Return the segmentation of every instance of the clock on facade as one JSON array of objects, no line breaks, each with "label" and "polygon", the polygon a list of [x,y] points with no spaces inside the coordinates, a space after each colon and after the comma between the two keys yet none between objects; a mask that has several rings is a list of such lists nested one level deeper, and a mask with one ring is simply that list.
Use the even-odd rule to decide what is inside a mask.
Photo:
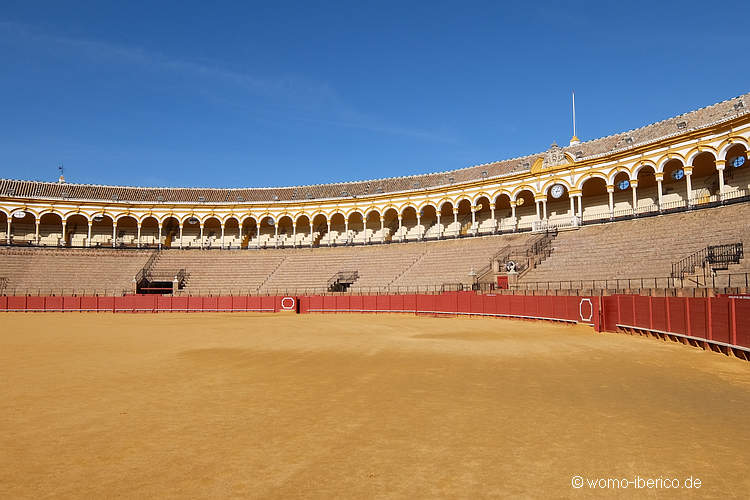
[{"label": "clock on facade", "polygon": [[564,193],[564,186],[560,184],[556,184],[551,187],[550,192],[553,198],[560,198]]}]

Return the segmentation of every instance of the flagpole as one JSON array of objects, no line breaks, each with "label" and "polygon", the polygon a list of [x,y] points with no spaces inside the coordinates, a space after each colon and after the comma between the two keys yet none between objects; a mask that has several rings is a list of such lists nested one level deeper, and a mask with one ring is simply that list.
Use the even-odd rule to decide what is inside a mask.
[{"label": "flagpole", "polygon": [[575,105],[575,93],[576,92],[572,91],[572,104],[573,124],[573,135],[575,138],[576,134],[576,126]]}]

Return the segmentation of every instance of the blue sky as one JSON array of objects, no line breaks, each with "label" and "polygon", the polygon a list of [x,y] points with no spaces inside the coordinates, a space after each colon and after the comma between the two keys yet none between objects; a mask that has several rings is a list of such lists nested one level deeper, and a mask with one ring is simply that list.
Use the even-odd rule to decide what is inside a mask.
[{"label": "blue sky", "polygon": [[544,151],[553,140],[566,145],[571,135],[570,90],[576,91],[579,138],[586,140],[637,127],[750,91],[748,2],[578,2],[567,5],[563,2],[364,2],[45,2],[4,0],[0,15],[0,177],[54,181],[61,160],[69,182],[159,186],[266,186],[321,183],[441,171]]}]

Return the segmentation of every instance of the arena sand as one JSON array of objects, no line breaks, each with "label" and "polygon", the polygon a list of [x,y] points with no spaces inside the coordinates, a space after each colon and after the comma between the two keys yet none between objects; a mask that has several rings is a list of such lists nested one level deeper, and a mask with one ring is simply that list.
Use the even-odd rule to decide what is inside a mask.
[{"label": "arena sand", "polygon": [[597,334],[587,327],[489,319],[448,319],[399,315],[119,314],[43,314],[5,313],[0,316],[0,498],[190,497],[195,498],[257,497],[270,498],[601,497],[604,491],[571,488],[571,478],[700,478],[700,490],[615,490],[605,496],[744,497],[750,488],[750,430],[750,363],[676,344],[618,334]]}]

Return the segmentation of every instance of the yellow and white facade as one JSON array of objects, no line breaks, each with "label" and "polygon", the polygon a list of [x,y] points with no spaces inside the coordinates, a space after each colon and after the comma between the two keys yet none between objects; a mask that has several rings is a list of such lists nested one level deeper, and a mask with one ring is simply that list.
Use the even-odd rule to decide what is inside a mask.
[{"label": "yellow and white facade", "polygon": [[573,228],[586,223],[677,209],[688,209],[745,199],[750,193],[750,93],[740,97],[637,130],[580,144],[575,140],[563,149],[554,145],[546,152],[518,160],[520,167],[492,176],[480,164],[458,181],[447,171],[444,182],[420,183],[420,176],[413,176],[414,189],[379,190],[351,195],[344,190],[338,196],[306,197],[245,201],[228,189],[223,201],[215,201],[217,190],[210,190],[211,196],[200,196],[200,189],[181,200],[183,190],[159,189],[169,195],[147,200],[150,187],[136,200],[104,195],[118,188],[57,183],[41,182],[0,180],[0,243],[54,246],[155,246],[189,248],[220,248],[302,247],[436,239],[553,227]]}]

